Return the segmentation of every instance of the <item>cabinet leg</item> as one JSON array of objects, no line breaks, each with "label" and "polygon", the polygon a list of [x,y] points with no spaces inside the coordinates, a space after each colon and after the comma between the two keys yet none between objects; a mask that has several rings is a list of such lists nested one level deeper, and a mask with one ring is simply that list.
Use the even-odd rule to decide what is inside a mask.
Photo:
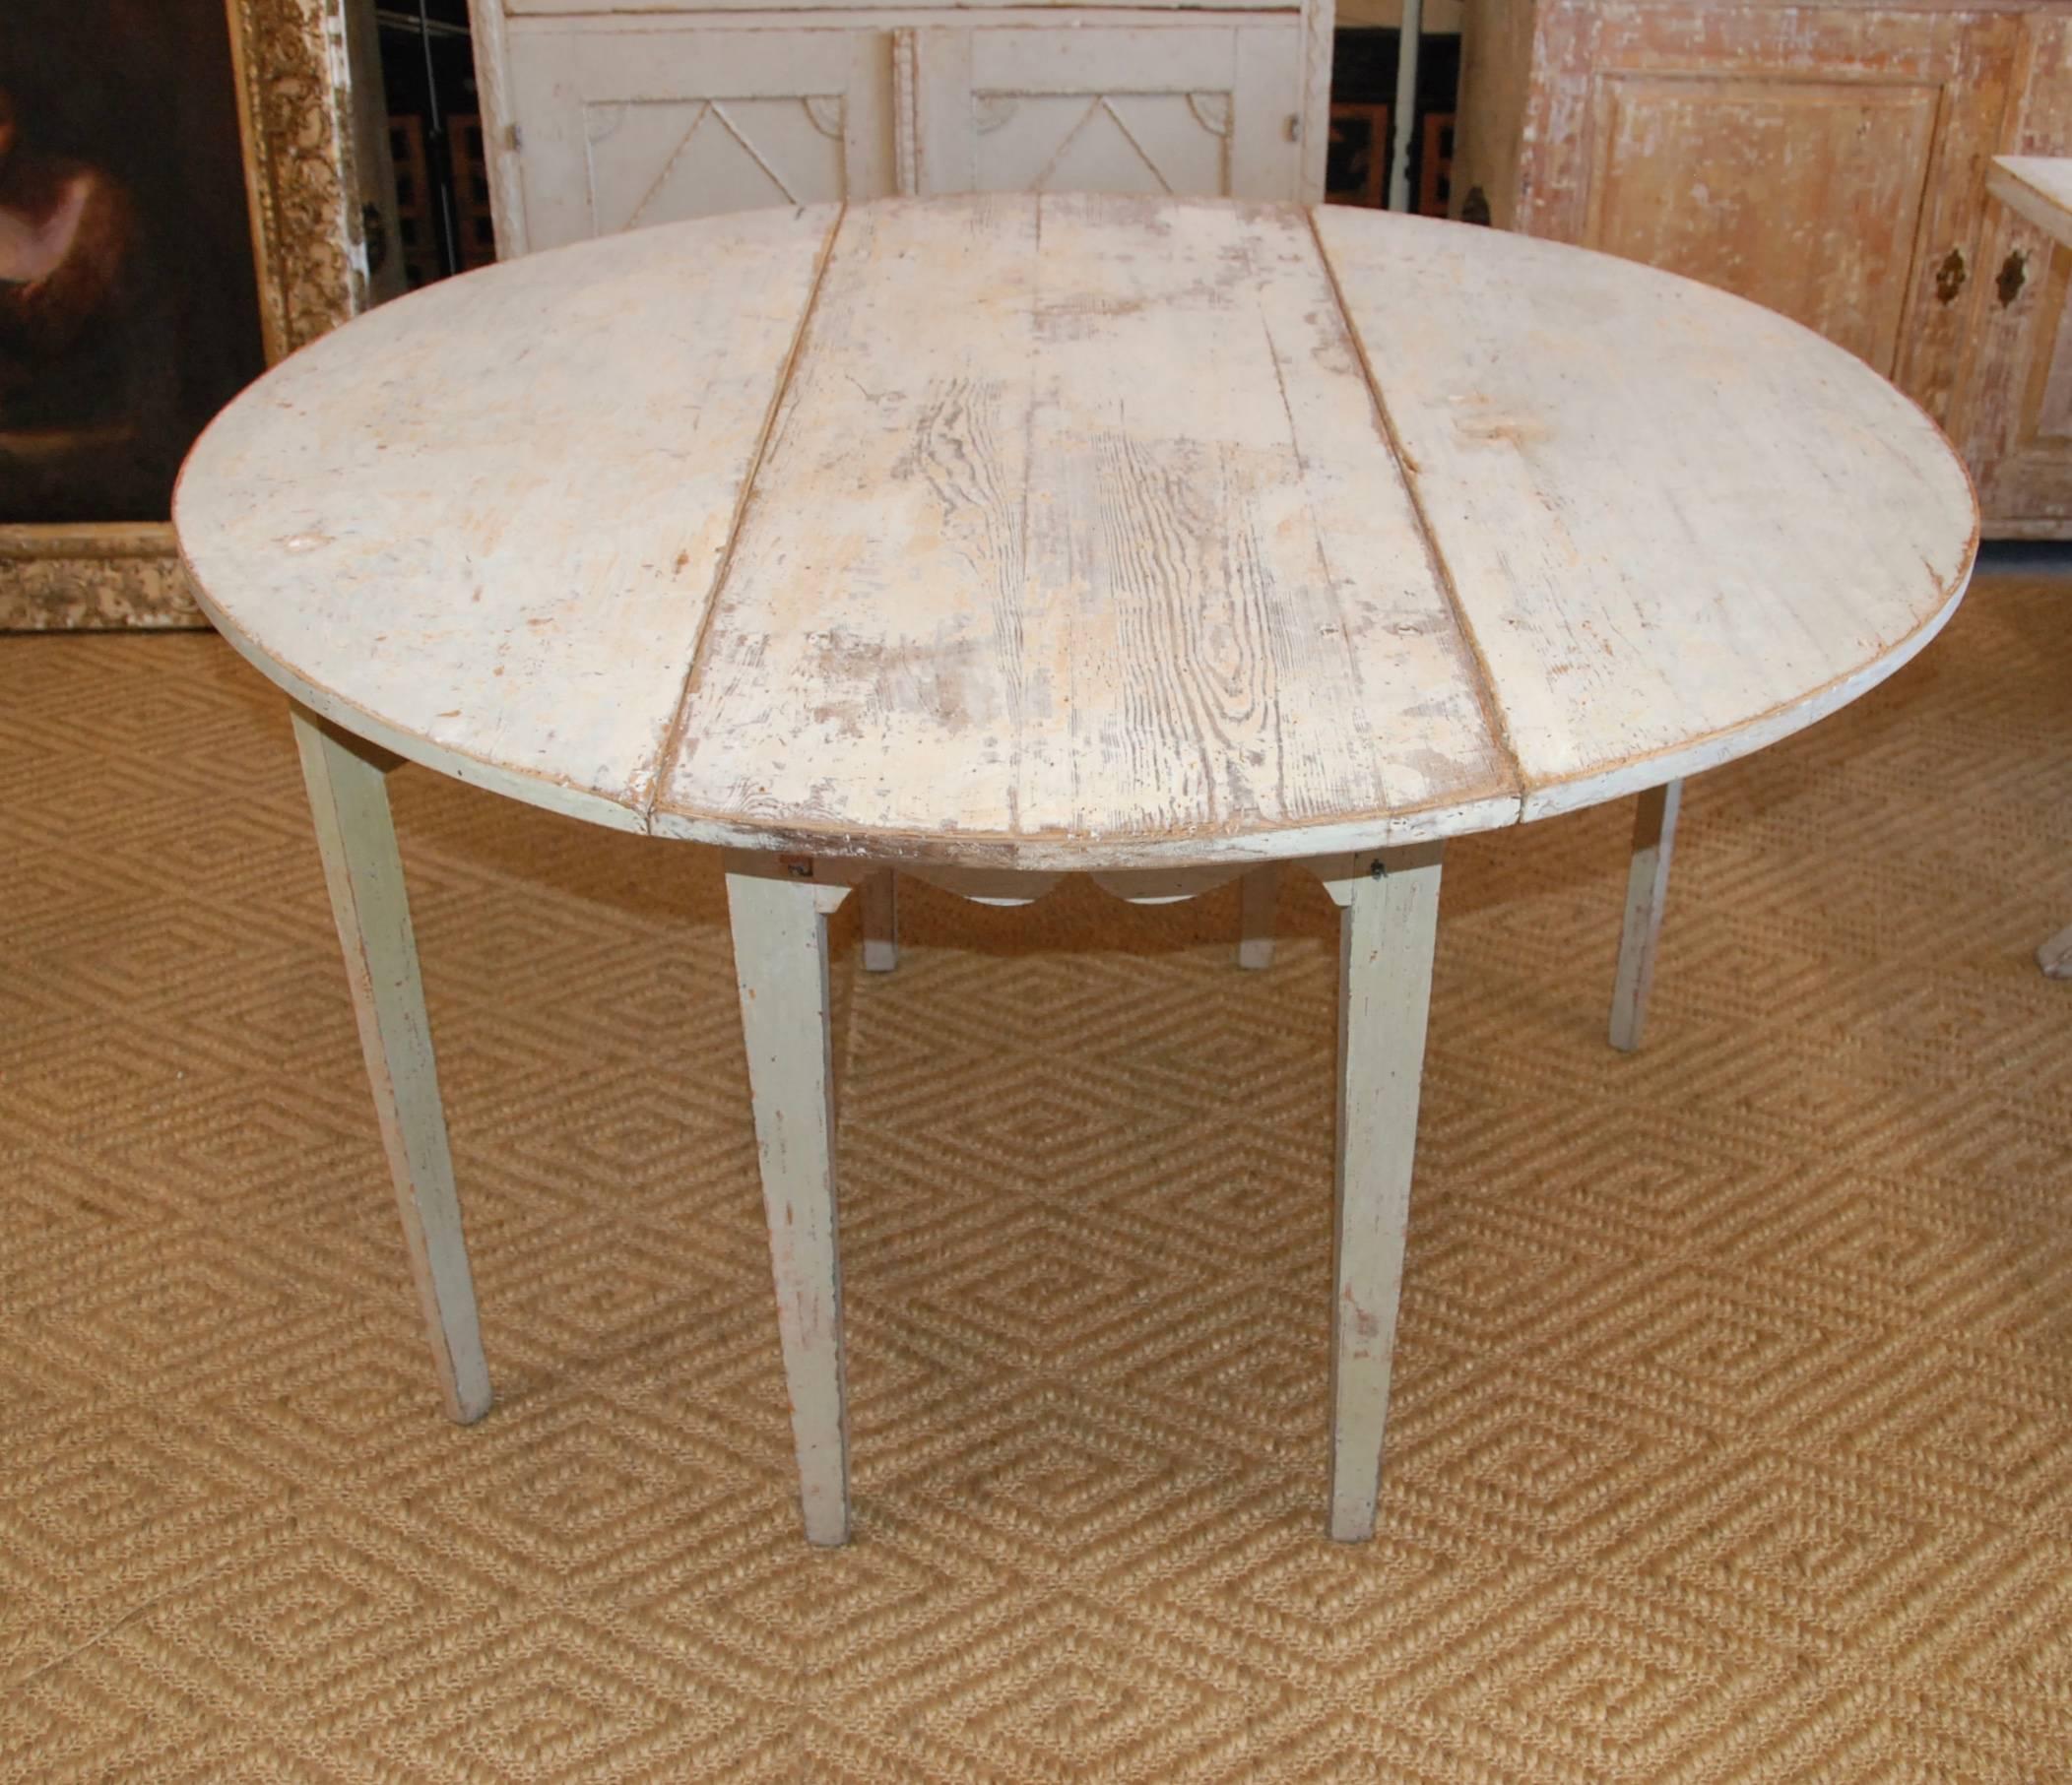
[{"label": "cabinet leg", "polygon": [[385,784],[394,759],[297,706],[292,722],[373,1096],[413,1272],[447,1411],[456,1422],[471,1423],[487,1412],[491,1398],[406,890]]},{"label": "cabinet leg", "polygon": [[817,1545],[840,1545],[849,1537],[845,1381],[838,1251],[827,918],[851,888],[788,877],[783,863],[739,857],[729,865],[728,888],[734,949],[807,1539]]},{"label": "cabinet leg", "polygon": [[862,884],[863,965],[867,971],[880,973],[893,971],[898,963],[897,919],[897,882],[895,869],[885,868],[872,874]]},{"label": "cabinet leg", "polygon": [[1341,974],[1337,1080],[1337,1158],[1330,1388],[1332,1419],[1329,1531],[1340,1542],[1370,1539],[1375,1523],[1411,1187],[1442,861],[1438,845],[1384,852],[1375,871],[1325,883],[1339,906]]},{"label": "cabinet leg", "polygon": [[1636,1052],[1641,1045],[1666,897],[1674,837],[1683,789],[1680,779],[1644,793],[1638,798],[1633,848],[1610,1020],[1610,1044],[1621,1052]]},{"label": "cabinet leg", "polygon": [[1238,962],[1241,969],[1260,970],[1271,967],[1274,947],[1274,929],[1280,872],[1278,863],[1269,863],[1247,871],[1241,879],[1241,923]]}]

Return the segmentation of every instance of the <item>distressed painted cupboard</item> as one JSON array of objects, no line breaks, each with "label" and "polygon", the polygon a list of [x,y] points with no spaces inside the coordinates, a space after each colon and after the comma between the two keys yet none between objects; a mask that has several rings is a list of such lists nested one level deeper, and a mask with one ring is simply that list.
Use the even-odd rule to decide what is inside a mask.
[{"label": "distressed painted cupboard", "polygon": [[1948,431],[1975,474],[1987,535],[2072,537],[2072,257],[2032,224],[1988,203],[1984,184],[1994,153],[2072,154],[2072,9],[2026,0],[1468,0],[1453,185],[1455,209],[1484,205],[1497,225],[1575,242],[1677,271],[1752,297],[1827,335],[1899,383]]},{"label": "distressed painted cupboard", "polygon": [[505,256],[647,224],[772,205],[973,191],[1087,190],[1287,199],[1321,197],[1328,103],[1330,0],[1136,7],[965,5],[936,9],[854,1],[843,7],[768,12],[717,0],[472,0],[498,234]]}]

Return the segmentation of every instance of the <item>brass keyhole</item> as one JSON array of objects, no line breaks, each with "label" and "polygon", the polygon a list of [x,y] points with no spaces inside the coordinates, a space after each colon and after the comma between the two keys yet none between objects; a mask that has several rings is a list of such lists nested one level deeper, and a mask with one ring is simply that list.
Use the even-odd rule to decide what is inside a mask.
[{"label": "brass keyhole", "polygon": [[1961,249],[1953,247],[1937,269],[1935,279],[1937,297],[1946,305],[1954,301],[1961,291],[1969,275]]},{"label": "brass keyhole", "polygon": [[2010,252],[1997,277],[1996,286],[1999,302],[2003,308],[2011,305],[2019,294],[2026,281],[2026,255],[2018,249]]}]

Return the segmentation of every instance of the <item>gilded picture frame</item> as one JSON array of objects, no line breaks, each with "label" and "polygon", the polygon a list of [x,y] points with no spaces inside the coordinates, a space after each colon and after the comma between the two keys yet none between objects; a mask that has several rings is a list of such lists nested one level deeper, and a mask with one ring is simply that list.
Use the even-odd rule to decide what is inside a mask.
[{"label": "gilded picture frame", "polygon": [[[271,364],[366,306],[366,256],[357,203],[344,0],[226,0],[264,356]],[[0,526],[0,630],[199,627],[207,623],[189,593],[168,522]]]}]

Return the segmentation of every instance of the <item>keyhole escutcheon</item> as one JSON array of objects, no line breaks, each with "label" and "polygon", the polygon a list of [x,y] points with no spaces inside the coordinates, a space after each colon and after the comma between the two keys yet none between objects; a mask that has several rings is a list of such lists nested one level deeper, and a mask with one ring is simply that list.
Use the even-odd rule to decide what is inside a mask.
[{"label": "keyhole escutcheon", "polygon": [[1956,300],[1967,280],[1968,270],[1961,249],[1953,247],[1937,268],[1935,279],[1936,292],[1939,300],[1946,305]]}]

